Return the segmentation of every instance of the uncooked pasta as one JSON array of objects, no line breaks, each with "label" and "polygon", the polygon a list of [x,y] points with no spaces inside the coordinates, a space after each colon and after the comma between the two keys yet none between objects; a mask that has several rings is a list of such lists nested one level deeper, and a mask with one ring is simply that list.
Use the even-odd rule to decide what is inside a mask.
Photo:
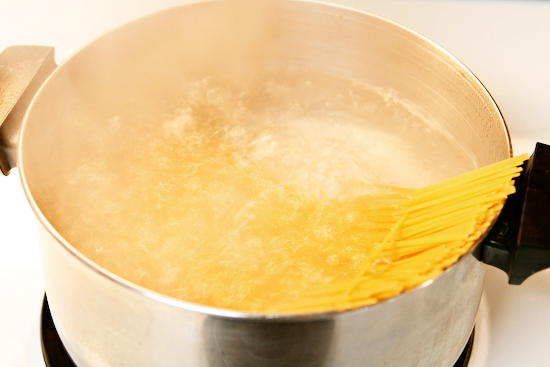
[{"label": "uncooked pasta", "polygon": [[468,252],[485,232],[501,209],[506,198],[515,191],[514,180],[521,172],[521,165],[529,156],[520,155],[420,189],[411,190],[406,193],[407,198],[392,204],[382,212],[396,210],[398,219],[392,223],[386,223],[379,230],[387,233],[383,240],[375,244],[363,261],[357,274],[350,278],[320,287],[315,287],[305,293],[308,297],[302,301],[276,306],[271,310],[281,312],[317,312],[350,309],[375,303],[402,293],[434,278]]}]

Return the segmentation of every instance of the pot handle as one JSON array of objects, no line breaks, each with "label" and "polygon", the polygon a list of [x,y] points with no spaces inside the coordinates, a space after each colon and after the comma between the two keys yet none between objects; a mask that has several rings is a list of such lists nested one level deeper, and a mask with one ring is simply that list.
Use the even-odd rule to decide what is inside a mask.
[{"label": "pot handle", "polygon": [[505,271],[509,277],[509,283],[518,285],[531,275],[539,271],[550,267],[550,146],[541,143],[537,143],[534,153],[524,165],[524,170],[520,176],[515,179],[516,193],[509,196],[497,220],[481,244],[476,250],[478,258],[484,262]]},{"label": "pot handle", "polygon": [[11,169],[17,165],[17,150],[22,123],[27,109],[36,93],[45,80],[57,66],[54,59],[54,47],[38,46],[12,46],[5,49],[0,55],[0,169],[4,175],[8,175]]}]

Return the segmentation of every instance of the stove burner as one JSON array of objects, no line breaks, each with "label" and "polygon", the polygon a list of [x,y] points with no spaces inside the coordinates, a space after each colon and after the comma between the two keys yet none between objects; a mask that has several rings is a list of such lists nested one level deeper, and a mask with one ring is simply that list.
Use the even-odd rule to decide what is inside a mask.
[{"label": "stove burner", "polygon": [[457,361],[453,367],[467,367],[468,364],[470,359],[474,342],[475,329],[474,329],[462,353]]},{"label": "stove burner", "polygon": [[41,346],[46,367],[76,367],[76,366],[68,354],[63,345],[55,328],[46,297],[44,297],[41,318],[41,329],[40,333],[41,339]]},{"label": "stove burner", "polygon": [[[43,355],[46,367],[77,367],[72,360],[65,349],[58,335],[54,325],[47,300],[45,296],[43,304],[41,318],[41,342]],[[453,367],[467,367],[471,355],[474,338],[474,330],[461,356]]]}]

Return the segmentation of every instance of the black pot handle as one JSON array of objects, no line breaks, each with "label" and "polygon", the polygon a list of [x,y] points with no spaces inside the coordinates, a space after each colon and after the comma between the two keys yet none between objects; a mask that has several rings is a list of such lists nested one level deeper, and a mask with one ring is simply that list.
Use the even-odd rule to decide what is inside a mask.
[{"label": "black pot handle", "polygon": [[550,146],[541,143],[537,143],[534,153],[524,164],[524,170],[520,176],[515,179],[516,193],[509,196],[496,222],[476,250],[477,257],[484,262],[505,271],[509,277],[509,283],[519,285],[528,277],[536,272],[550,267]]}]

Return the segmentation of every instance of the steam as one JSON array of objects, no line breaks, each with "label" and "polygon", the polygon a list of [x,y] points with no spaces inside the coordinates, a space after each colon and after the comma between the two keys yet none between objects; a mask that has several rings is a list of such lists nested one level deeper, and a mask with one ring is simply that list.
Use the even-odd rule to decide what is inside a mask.
[{"label": "steam", "polygon": [[211,12],[207,22],[202,19],[192,26],[197,27],[194,33],[197,37],[191,47],[196,54],[187,60],[194,63],[197,69],[234,79],[246,81],[254,80],[256,75],[265,69],[265,55],[267,48],[272,47],[276,40],[275,36],[281,26],[280,20],[282,13],[277,0],[227,0],[217,4],[215,11]]}]

